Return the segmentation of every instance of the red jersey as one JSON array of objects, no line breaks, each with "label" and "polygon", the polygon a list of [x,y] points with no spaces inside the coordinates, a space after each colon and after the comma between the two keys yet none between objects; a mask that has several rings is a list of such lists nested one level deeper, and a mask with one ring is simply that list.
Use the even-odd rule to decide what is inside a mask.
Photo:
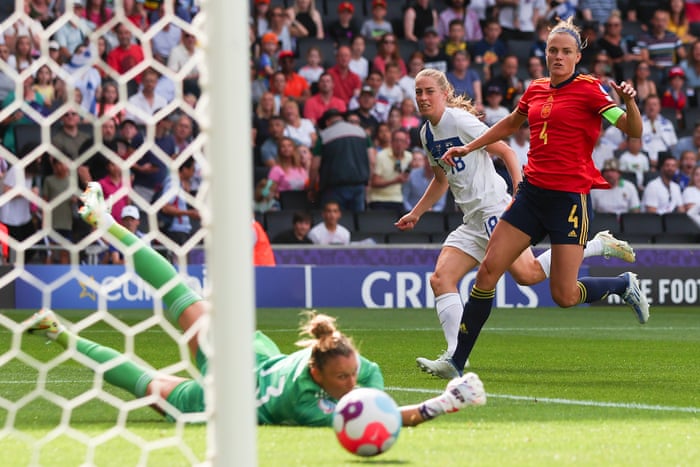
[{"label": "red jersey", "polygon": [[348,70],[345,75],[339,70],[337,65],[328,69],[327,72],[332,76],[334,83],[334,89],[333,94],[347,104],[350,100],[360,88],[362,84],[360,77],[352,71]]},{"label": "red jersey", "polygon": [[[126,49],[119,47],[114,48],[107,56],[107,64],[119,74],[124,74],[139,63],[144,60],[144,55],[141,47],[135,44],[132,44]],[[141,80],[140,73],[135,79],[139,84]]]},{"label": "red jersey", "polygon": [[537,79],[531,83],[518,104],[518,112],[528,117],[530,128],[530,148],[524,173],[530,183],[541,188],[560,191],[580,193],[589,193],[592,187],[599,188],[610,187],[592,162],[592,152],[601,130],[602,113],[616,105],[597,79],[591,76],[578,74],[556,87],[552,87],[549,78]]}]

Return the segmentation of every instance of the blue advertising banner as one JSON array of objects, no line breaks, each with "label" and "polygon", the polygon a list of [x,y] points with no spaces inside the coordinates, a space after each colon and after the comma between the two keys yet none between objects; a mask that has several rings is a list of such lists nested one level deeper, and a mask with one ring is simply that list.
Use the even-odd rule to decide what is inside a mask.
[{"label": "blue advertising banner", "polygon": [[[327,266],[313,268],[313,306],[327,307],[402,308],[433,308],[434,298],[429,282],[432,268],[418,266],[392,267],[368,267]],[[502,308],[554,306],[549,290],[548,281],[532,286],[519,286],[507,275],[498,283],[494,305]],[[477,272],[472,271],[460,282],[460,296],[467,297]]]},{"label": "blue advertising banner", "polygon": [[[256,267],[256,303],[259,308],[353,307],[366,308],[433,308],[434,298],[429,283],[432,267],[424,266],[298,266]],[[27,265],[24,273],[15,283],[15,308],[41,308],[43,294],[49,294],[48,305],[57,309],[95,309],[101,306],[118,309],[152,308],[155,291],[140,278],[127,275],[123,266],[59,266]],[[519,286],[507,275],[498,283],[494,305],[503,308],[554,306],[550,294],[548,281],[532,286]],[[195,290],[201,293],[207,273],[202,265],[192,265],[187,270],[186,281]],[[467,297],[477,271],[471,271],[460,284],[460,295]],[[586,274],[588,269],[583,267],[581,273]]]}]

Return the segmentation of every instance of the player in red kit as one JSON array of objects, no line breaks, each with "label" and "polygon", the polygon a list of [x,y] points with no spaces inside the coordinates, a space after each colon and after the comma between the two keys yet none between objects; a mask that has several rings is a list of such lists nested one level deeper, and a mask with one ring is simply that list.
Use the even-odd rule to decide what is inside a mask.
[{"label": "player in red kit", "polygon": [[627,83],[609,83],[625,104],[626,111],[615,105],[612,99],[602,88],[599,79],[576,73],[576,64],[581,60],[581,39],[578,29],[570,18],[555,25],[547,38],[546,57],[550,77],[536,80],[528,87],[515,110],[477,138],[463,146],[450,148],[441,159],[455,167],[455,159],[470,157],[469,153],[513,134],[528,119],[530,126],[530,150],[522,181],[509,208],[505,211],[492,233],[463,314],[457,348],[452,357],[453,364],[459,369],[463,367],[491,310],[497,282],[508,268],[530,244],[536,244],[548,235],[552,246],[550,288],[554,301],[562,307],[597,301],[611,294],[620,295],[634,310],[640,323],[646,323],[649,315],[647,300],[634,273],[628,271],[617,277],[607,278],[578,277],[578,270],[582,262],[592,210],[589,200],[590,188],[609,187],[592,162],[592,151],[599,134],[603,117],[629,136],[640,137],[642,130],[641,114],[634,100],[637,91]]}]

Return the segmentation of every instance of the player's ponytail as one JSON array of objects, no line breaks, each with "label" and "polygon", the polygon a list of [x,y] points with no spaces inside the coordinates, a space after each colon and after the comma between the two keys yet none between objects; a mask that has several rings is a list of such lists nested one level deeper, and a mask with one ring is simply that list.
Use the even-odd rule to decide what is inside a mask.
[{"label": "player's ponytail", "polygon": [[346,357],[355,354],[356,350],[350,338],[346,336],[336,328],[335,322],[335,318],[324,314],[318,314],[313,310],[308,310],[303,313],[306,319],[301,326],[301,334],[310,336],[312,338],[299,340],[296,344],[302,347],[312,347],[311,356],[309,360],[309,366],[322,370],[326,363],[331,359],[337,356],[342,356]]}]

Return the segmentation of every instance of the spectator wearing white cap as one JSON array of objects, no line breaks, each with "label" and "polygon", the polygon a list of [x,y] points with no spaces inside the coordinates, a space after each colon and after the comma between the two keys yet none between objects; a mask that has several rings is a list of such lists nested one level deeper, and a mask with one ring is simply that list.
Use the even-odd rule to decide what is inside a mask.
[{"label": "spectator wearing white cap", "polygon": [[52,39],[49,43],[49,58],[55,62],[56,63],[60,65],[62,62],[60,55],[60,45],[57,41],[53,40]]},{"label": "spectator wearing white cap", "polygon": [[[121,224],[147,244],[151,244],[148,240],[144,239],[144,233],[139,230],[140,222],[140,212],[137,206],[133,205],[127,205],[122,209],[121,216]],[[112,264],[124,264],[124,254],[110,244],[106,261]]]}]

